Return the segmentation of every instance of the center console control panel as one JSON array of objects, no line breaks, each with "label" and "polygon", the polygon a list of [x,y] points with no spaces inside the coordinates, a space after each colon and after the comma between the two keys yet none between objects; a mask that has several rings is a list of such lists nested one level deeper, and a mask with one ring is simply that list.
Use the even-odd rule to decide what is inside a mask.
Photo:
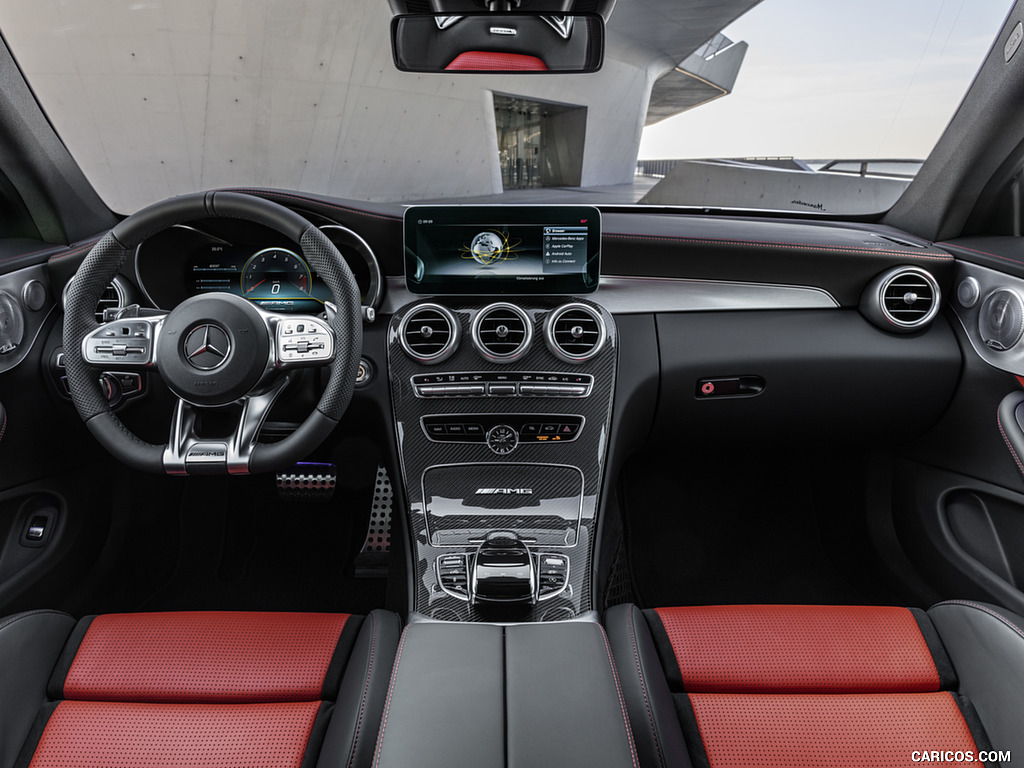
[{"label": "center console control panel", "polygon": [[593,387],[593,377],[589,375],[545,372],[467,372],[437,374],[423,374],[412,377],[413,391],[422,398],[481,397],[588,397]]},{"label": "center console control panel", "polygon": [[[500,302],[485,296],[434,296],[398,310],[389,323],[387,365],[415,564],[413,610],[440,621],[562,621],[592,608],[591,564],[616,376],[617,338],[613,317],[600,304],[575,296],[521,296]],[[489,271],[522,265],[518,260],[492,266]]]},{"label": "center console control panel", "polygon": [[442,555],[435,560],[438,582],[442,590],[453,597],[474,604],[481,602],[510,602],[523,601],[534,603],[549,600],[565,592],[569,585],[569,556],[563,553],[532,553],[524,541],[512,532],[498,531],[491,533],[483,540],[475,553],[459,553]]},{"label": "center console control panel", "polygon": [[[490,446],[489,435],[493,440],[497,428],[503,426],[514,432],[508,436],[514,449],[517,444],[570,442],[577,439],[583,429],[584,417],[579,415],[521,414],[485,414],[435,415],[421,417],[421,425],[429,441],[440,443],[486,444]],[[511,450],[500,451],[505,454]]]}]

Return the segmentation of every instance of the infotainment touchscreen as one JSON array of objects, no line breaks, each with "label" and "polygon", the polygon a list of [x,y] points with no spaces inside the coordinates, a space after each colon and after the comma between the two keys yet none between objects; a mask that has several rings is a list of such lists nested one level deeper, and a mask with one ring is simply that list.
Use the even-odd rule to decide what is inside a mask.
[{"label": "infotainment touchscreen", "polygon": [[589,206],[416,206],[406,209],[404,230],[406,283],[410,291],[417,294],[528,294],[573,295],[591,293],[597,289],[600,271],[601,222],[599,209]]}]

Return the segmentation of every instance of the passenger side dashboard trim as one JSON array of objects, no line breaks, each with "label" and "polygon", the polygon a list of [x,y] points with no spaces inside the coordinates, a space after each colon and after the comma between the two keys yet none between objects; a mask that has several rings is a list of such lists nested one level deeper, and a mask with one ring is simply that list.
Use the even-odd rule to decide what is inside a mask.
[{"label": "passenger side dashboard trim", "polygon": [[[817,287],[691,279],[612,276],[602,276],[598,291],[586,298],[602,305],[613,314],[637,314],[686,312],[792,309],[835,309],[841,306],[828,291]],[[402,277],[388,277],[388,288],[382,310],[384,314],[393,314],[408,304],[421,299],[407,290]]]}]

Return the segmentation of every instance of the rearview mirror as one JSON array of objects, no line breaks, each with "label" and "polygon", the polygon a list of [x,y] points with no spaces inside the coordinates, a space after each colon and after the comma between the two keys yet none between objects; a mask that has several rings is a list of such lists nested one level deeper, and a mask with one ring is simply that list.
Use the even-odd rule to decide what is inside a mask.
[{"label": "rearview mirror", "polygon": [[438,73],[562,74],[596,72],[602,67],[604,48],[604,19],[598,14],[555,15],[515,12],[454,15],[448,14],[421,14],[396,16],[392,23],[392,46],[395,65],[400,71]]}]

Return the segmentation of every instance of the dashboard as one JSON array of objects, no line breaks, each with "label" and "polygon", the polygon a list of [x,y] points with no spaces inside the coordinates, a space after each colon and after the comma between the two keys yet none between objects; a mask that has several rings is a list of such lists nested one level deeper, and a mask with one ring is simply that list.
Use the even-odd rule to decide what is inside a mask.
[{"label": "dashboard", "polygon": [[[954,257],[939,248],[869,225],[630,213],[582,206],[384,206],[266,191],[318,226],[335,244],[356,278],[364,309],[360,374],[347,420],[319,461],[354,435],[371,434],[389,460],[388,473],[405,511],[415,557],[413,608],[438,619],[482,621],[506,600],[534,620],[564,619],[589,610],[600,511],[623,460],[644,445],[691,445],[730,457],[738,434],[749,444],[821,440],[822,428],[843,444],[922,435],[947,408],[960,373],[961,355],[951,324],[936,310],[957,279]],[[317,315],[330,294],[293,241],[270,229],[242,220],[215,218],[169,228],[147,239],[123,266],[109,301],[170,310],[193,296],[226,291],[272,311]],[[36,335],[50,395],[67,405],[59,322],[45,329],[46,303],[33,310],[34,282],[66,286],[89,246],[51,257],[48,278],[39,263],[0,289],[26,306],[24,340],[0,360],[17,366]],[[103,379],[130,426],[154,442],[166,439],[166,419],[148,417],[159,408],[161,387],[150,373],[130,382],[116,366]],[[270,420],[279,436],[316,405],[317,383],[312,373],[296,381]],[[482,556],[484,545],[517,564],[519,581]],[[510,583],[519,597],[502,594]],[[488,536],[513,532],[496,543]]]}]

